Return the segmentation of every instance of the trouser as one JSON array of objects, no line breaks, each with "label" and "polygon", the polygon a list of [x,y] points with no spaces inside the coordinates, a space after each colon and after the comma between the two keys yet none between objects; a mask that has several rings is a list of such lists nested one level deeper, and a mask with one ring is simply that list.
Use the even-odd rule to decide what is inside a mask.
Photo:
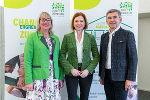
[{"label": "trouser", "polygon": [[104,88],[106,95],[107,100],[126,100],[128,91],[125,91],[125,81],[113,81],[111,77],[111,70],[107,69],[105,69],[105,73],[104,84]]},{"label": "trouser", "polygon": [[[80,87],[80,100],[88,100],[89,93],[93,77],[93,74],[89,75],[87,77],[83,78],[79,76],[78,77],[70,76],[66,75],[65,77],[67,89],[68,95],[68,100],[77,100],[77,93],[78,83]],[[80,70],[81,68],[82,67],[77,68]]]}]

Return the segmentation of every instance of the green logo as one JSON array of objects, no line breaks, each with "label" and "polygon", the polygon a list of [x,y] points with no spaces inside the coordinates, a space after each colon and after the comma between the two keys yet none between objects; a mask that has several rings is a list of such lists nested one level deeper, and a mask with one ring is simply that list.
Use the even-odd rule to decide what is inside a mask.
[{"label": "green logo", "polygon": [[122,11],[132,11],[132,3],[130,2],[121,2],[120,7]]},{"label": "green logo", "polygon": [[60,16],[64,16],[64,4],[62,3],[52,3],[52,15]]},{"label": "green logo", "polygon": [[64,12],[64,4],[60,3],[53,3],[52,5],[52,9],[60,13],[63,12]]}]

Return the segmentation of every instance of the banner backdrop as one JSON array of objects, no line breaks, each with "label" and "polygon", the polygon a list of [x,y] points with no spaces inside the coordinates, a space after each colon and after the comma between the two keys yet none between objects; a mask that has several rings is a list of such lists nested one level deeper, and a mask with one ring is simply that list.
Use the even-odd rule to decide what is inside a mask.
[{"label": "banner backdrop", "polygon": [[[17,87],[17,83],[19,82],[20,78],[18,74],[20,70],[21,66],[24,66],[23,57],[25,40],[29,35],[30,34],[35,31],[37,27],[36,28],[37,19],[42,11],[47,12],[52,16],[53,22],[53,28],[54,34],[56,34],[59,38],[61,42],[64,35],[64,34],[69,33],[70,29],[70,14],[69,16],[70,9],[69,11],[70,5],[69,0],[5,0],[4,3],[4,10],[5,36],[5,100],[24,100],[26,93],[22,88]],[[62,100],[66,100],[64,99],[62,98]],[[65,98],[67,97],[66,95]]]},{"label": "banner backdrop", "polygon": [[[121,11],[123,20],[121,24],[121,27],[127,30],[129,30],[133,32],[135,36],[136,42],[137,44],[138,42],[137,38],[138,36],[138,0],[74,0],[74,12],[82,12],[86,14],[88,21],[88,28],[86,31],[89,33],[94,35],[97,42],[97,45],[99,49],[101,35],[108,31],[109,28],[106,22],[106,12],[111,9],[117,9]],[[98,66],[97,66],[91,88],[89,98],[89,100],[106,100],[105,94],[104,91],[104,87],[99,83],[98,68],[99,70]],[[129,91],[128,96],[128,100],[137,100],[137,85],[135,82],[135,85],[133,89]]]},{"label": "banner backdrop", "polygon": [[[17,85],[19,78],[18,71],[23,62],[22,63],[25,40],[29,35],[29,34],[36,30],[36,25],[37,19],[40,13],[44,11],[49,12],[53,19],[53,29],[55,34],[59,36],[61,42],[64,35],[65,34],[70,32],[70,13],[69,15],[70,9],[70,0],[5,0],[4,3],[4,18],[5,30],[4,28],[5,34],[5,100],[24,100],[26,92],[22,89],[18,88]],[[104,32],[108,31],[108,26],[105,21],[105,15],[108,10],[112,8],[115,8],[121,10],[122,14],[123,20],[121,24],[122,27],[128,30],[131,30],[135,35],[136,41],[137,43],[138,31],[137,33],[138,27],[138,0],[84,0],[74,0],[74,2],[75,12],[80,11],[84,12],[88,18],[89,26],[88,30],[85,30],[89,33],[94,35],[97,42],[98,47],[99,49],[100,44],[100,40],[101,34],[106,33]],[[106,100],[105,94],[102,86],[99,84],[98,67],[97,67],[95,72],[93,81],[90,93],[89,100]],[[128,96],[128,100],[137,100],[136,97],[136,91],[137,87],[135,84],[135,90],[134,88],[130,91]],[[62,91],[62,100],[67,100],[66,86],[65,88],[65,85]]]}]

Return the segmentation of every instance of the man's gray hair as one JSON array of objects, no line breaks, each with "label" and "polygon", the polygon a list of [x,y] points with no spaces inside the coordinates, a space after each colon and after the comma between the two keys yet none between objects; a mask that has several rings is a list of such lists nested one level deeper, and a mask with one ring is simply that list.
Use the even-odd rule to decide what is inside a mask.
[{"label": "man's gray hair", "polygon": [[115,9],[110,9],[106,14],[106,18],[109,13],[117,12],[119,17],[121,17],[121,12],[119,10]]}]

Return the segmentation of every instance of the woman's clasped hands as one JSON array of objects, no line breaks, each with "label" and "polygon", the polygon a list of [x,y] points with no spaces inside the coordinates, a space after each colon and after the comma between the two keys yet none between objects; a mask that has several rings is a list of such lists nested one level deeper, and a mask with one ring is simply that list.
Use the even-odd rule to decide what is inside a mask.
[{"label": "woman's clasped hands", "polygon": [[71,72],[74,77],[81,76],[83,78],[87,77],[87,76],[89,72],[87,69],[83,70],[84,71],[80,71],[78,70],[73,68],[71,71]]}]

